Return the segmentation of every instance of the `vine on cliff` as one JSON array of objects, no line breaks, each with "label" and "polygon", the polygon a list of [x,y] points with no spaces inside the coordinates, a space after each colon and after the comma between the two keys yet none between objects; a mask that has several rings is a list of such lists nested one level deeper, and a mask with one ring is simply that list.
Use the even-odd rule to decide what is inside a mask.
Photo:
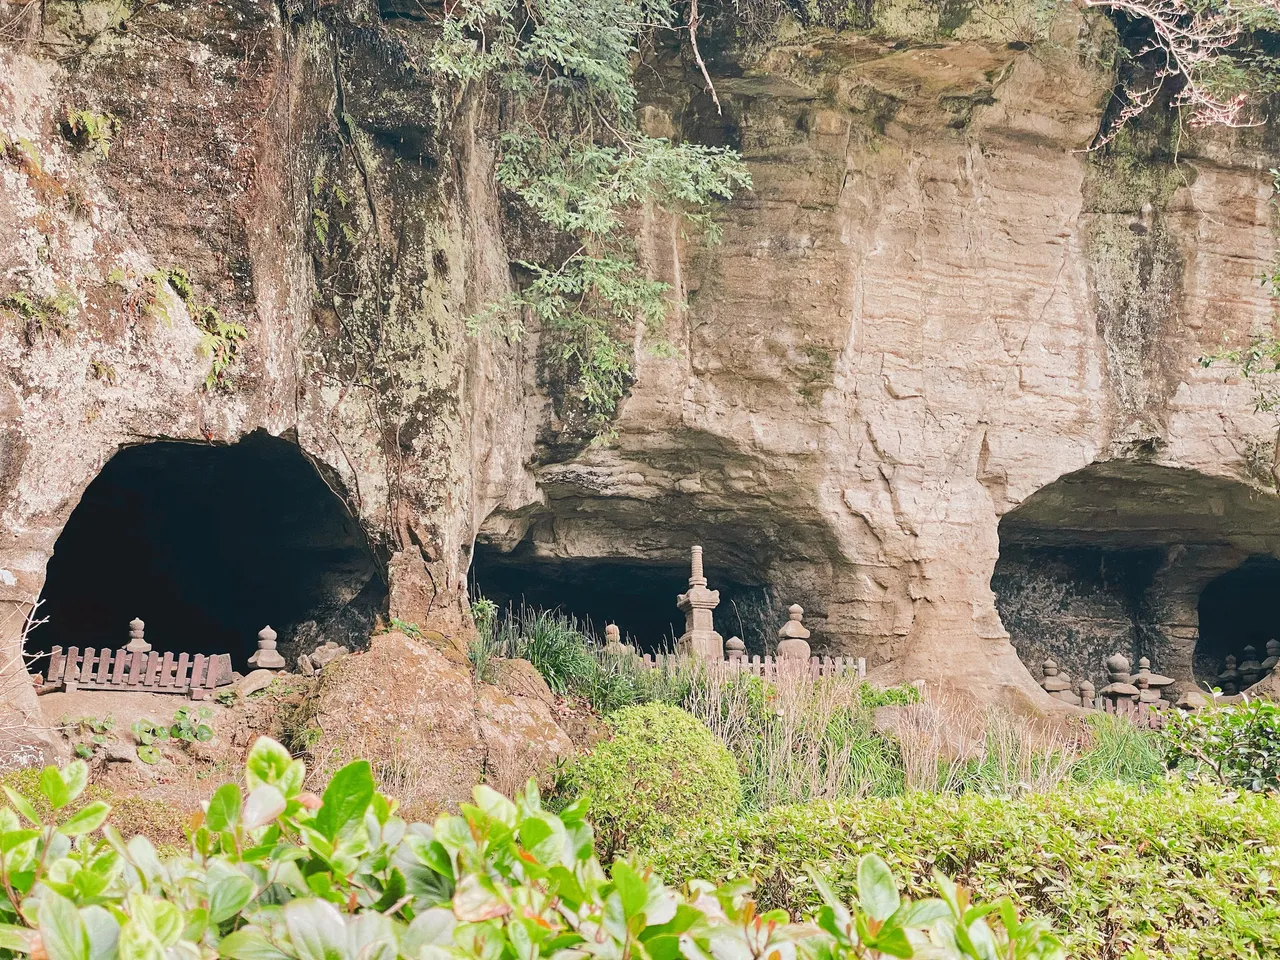
[{"label": "vine on cliff", "polygon": [[669,285],[651,278],[639,261],[627,220],[643,204],[652,204],[704,229],[710,240],[717,236],[708,206],[750,183],[742,160],[734,150],[646,136],[636,123],[637,95],[633,74],[638,49],[656,30],[685,29],[696,35],[697,6],[690,7],[688,22],[676,23],[677,7],[669,0],[461,0],[446,9],[443,34],[433,59],[434,69],[462,83],[477,84],[501,98],[503,128],[497,139],[496,181],[519,199],[551,236],[550,253],[536,261],[520,261],[526,275],[520,289],[470,318],[472,332],[493,327],[514,338],[522,334],[526,320],[534,320],[554,346],[552,359],[584,414],[588,431],[599,431],[614,414],[632,375],[629,341],[638,323],[652,348],[665,348],[664,322],[671,303]]}]

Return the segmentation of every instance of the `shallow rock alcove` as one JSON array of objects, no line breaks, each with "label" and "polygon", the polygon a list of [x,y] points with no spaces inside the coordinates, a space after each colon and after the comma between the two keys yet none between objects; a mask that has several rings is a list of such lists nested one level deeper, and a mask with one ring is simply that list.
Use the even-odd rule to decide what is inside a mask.
[{"label": "shallow rock alcove", "polygon": [[[507,553],[478,542],[471,571],[471,590],[495,602],[504,610],[525,605],[533,608],[558,609],[587,623],[601,636],[607,624],[616,623],[625,637],[641,651],[656,652],[668,650],[685,630],[685,617],[676,607],[677,596],[688,589],[689,562],[610,558],[550,558],[537,556],[525,547]],[[740,572],[709,566],[706,571],[710,588],[720,591],[721,601],[715,613],[716,629],[725,637],[741,635],[752,653],[764,651],[770,623],[785,621],[767,586],[747,582]],[[776,625],[771,629],[776,641]]]},{"label": "shallow rock alcove", "polygon": [[268,623],[279,632],[283,652],[290,653],[332,639],[349,646],[366,642],[387,595],[383,567],[355,519],[296,444],[259,431],[230,446],[161,441],[124,448],[111,459],[86,489],[57,540],[47,571],[39,614],[48,620],[28,637],[28,653],[45,652],[53,646],[120,647],[128,640],[128,622],[138,616],[146,623],[146,638],[158,652],[229,653],[241,671],[256,647],[256,632]]},{"label": "shallow rock alcove", "polygon": [[1023,662],[1038,680],[1044,660],[1050,656],[1077,681],[1088,678],[1098,686],[1106,684],[1105,657],[1118,651],[1131,659],[1149,657],[1157,671],[1175,678],[1187,689],[1215,678],[1227,653],[1238,655],[1250,642],[1261,652],[1275,621],[1275,603],[1280,587],[1280,498],[1241,482],[1194,471],[1141,462],[1115,461],[1095,464],[1060,478],[1032,495],[999,522],[1000,553],[991,582],[1001,620]]}]

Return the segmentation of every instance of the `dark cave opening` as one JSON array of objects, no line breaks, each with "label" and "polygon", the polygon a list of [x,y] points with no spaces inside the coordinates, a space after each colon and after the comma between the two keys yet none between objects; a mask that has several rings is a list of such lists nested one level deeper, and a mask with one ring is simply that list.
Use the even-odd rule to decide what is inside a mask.
[{"label": "dark cave opening", "polygon": [[1280,638],[1280,616],[1276,610],[1280,601],[1280,560],[1267,556],[1254,556],[1240,566],[1216,578],[1201,592],[1198,604],[1199,636],[1195,649],[1193,665],[1197,681],[1215,686],[1227,655],[1235,656],[1238,662],[1244,662],[1244,647],[1252,646],[1259,662],[1266,657],[1265,647],[1268,640]]},{"label": "dark cave opening", "polygon": [[259,431],[230,446],[161,441],[125,448],[115,455],[86,489],[58,539],[48,565],[39,616],[48,619],[28,636],[28,653],[44,653],[56,645],[115,649],[127,643],[130,619],[143,619],[147,641],[159,652],[230,653],[235,668],[245,670],[259,630],[269,623],[277,632],[286,655],[331,639],[349,646],[364,644],[387,600],[384,569],[356,520],[295,443]]},{"label": "dark cave opening", "polygon": [[[644,652],[666,652],[684,631],[686,621],[676,605],[677,596],[688,589],[689,564],[611,558],[538,558],[522,547],[508,553],[477,542],[471,570],[471,591],[492,600],[503,610],[524,606],[559,610],[588,623],[596,635],[602,638],[606,624],[617,624],[625,640]],[[764,653],[768,639],[768,623],[785,621],[767,586],[748,582],[739,572],[708,566],[706,572],[710,588],[720,591],[720,603],[714,614],[717,631],[726,639],[735,634],[744,638],[749,653]],[[776,639],[777,624],[771,628]]]}]

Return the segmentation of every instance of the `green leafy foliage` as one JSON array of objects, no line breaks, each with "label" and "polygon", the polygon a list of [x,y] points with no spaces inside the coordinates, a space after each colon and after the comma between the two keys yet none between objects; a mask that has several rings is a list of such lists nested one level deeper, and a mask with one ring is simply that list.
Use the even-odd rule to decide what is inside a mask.
[{"label": "green leafy foliage", "polygon": [[88,110],[77,110],[67,107],[65,130],[70,139],[81,147],[94,150],[105,159],[109,156],[112,139],[119,131],[121,127],[120,119],[109,113],[99,113]]},{"label": "green leafy foliage", "polygon": [[[939,899],[904,901],[886,863],[873,855],[860,859],[855,903],[845,903],[814,874],[824,896],[816,923],[793,924],[784,912],[758,913],[746,882],[717,886],[697,880],[675,890],[637,860],[617,860],[606,871],[595,857],[584,802],[555,815],[544,809],[532,782],[512,800],[480,785],[473,802],[429,825],[401,820],[396,802],[376,792],[369,763],[358,760],[337,772],[321,798],[302,791],[305,768],[276,742],[260,737],[247,755],[244,790],[230,782],[216,790],[190,834],[189,852],[163,860],[142,836],[127,839],[107,822],[111,808],[100,802],[48,819],[14,790],[0,815],[0,957],[29,956],[43,960],[341,960],[502,960],[581,957],[704,960],[753,957],[834,960],[883,957],[1062,958],[1061,943],[1041,921],[1021,921],[1010,902],[972,905],[967,892],[938,876]],[[88,768],[80,762],[41,773],[38,790],[54,812],[69,806],[84,789]]]},{"label": "green leafy foliage", "polygon": [[211,726],[204,722],[212,717],[212,710],[206,707],[183,706],[177,709],[168,733],[174,740],[186,743],[207,742],[213,739],[214,733]]},{"label": "green leafy foliage", "polygon": [[664,324],[671,303],[669,285],[652,279],[638,261],[628,235],[628,216],[649,203],[695,223],[713,240],[716,232],[707,207],[749,185],[749,175],[737,154],[731,150],[646,136],[637,128],[633,57],[646,37],[673,24],[676,6],[668,0],[555,0],[461,0],[448,9],[432,62],[434,70],[463,84],[476,83],[501,91],[509,118],[497,141],[496,178],[557,238],[559,251],[540,263],[522,262],[530,278],[517,292],[471,318],[472,332],[496,326],[508,336],[519,337],[528,317],[556,344],[550,357],[553,373],[570,387],[572,401],[583,410],[589,431],[599,432],[612,415],[631,378],[630,333],[638,323],[660,350],[665,345]]},{"label": "green leafy foliage", "polygon": [[73,743],[73,751],[80,759],[89,759],[107,742],[108,736],[114,727],[114,719],[110,716],[102,718],[87,716],[72,720],[64,719],[61,725],[63,734]]},{"label": "green leafy foliage", "polygon": [[1016,907],[1044,917],[1064,933],[1068,955],[1075,960],[1118,957],[1257,957],[1269,955],[1280,938],[1276,863],[1280,861],[1280,804],[1274,796],[1223,792],[1220,788],[1191,788],[1175,783],[1144,791],[1118,784],[1005,798],[968,794],[915,793],[893,798],[795,805],[712,825],[700,835],[666,839],[647,853],[667,879],[754,877],[765,909],[784,908],[796,916],[820,907],[824,898],[805,870],[814,863],[840,898],[850,898],[857,889],[857,862],[870,851],[884,858],[912,896],[929,891],[935,868],[956,877],[985,899],[1009,897]]},{"label": "green leafy foliage", "polygon": [[1263,698],[1250,698],[1234,704],[1218,704],[1206,709],[1173,715],[1165,732],[1169,765],[1178,767],[1193,778],[1213,781],[1225,786],[1253,791],[1280,791],[1280,705]]},{"label": "green leafy foliage", "polygon": [[74,289],[66,285],[59,285],[52,295],[38,295],[18,291],[0,298],[0,308],[15,314],[25,322],[27,342],[33,344],[42,336],[54,336],[63,340],[69,339],[73,331],[72,321],[80,310],[80,296]]},{"label": "green leafy foliage", "polygon": [[734,815],[741,803],[741,784],[735,761],[725,746],[708,729],[683,710],[659,704],[648,704],[620,710],[605,719],[610,736],[570,765],[561,788],[565,795],[585,799],[595,812],[595,821],[600,852],[607,858],[626,849],[642,850],[662,838],[685,833],[710,820]]},{"label": "green leafy foliage", "polygon": [[205,381],[206,389],[228,389],[233,385],[229,372],[238,355],[241,343],[248,337],[248,331],[242,324],[224,320],[216,307],[199,302],[194,284],[189,274],[181,268],[173,267],[153,272],[147,279],[152,289],[148,299],[148,308],[167,324],[172,324],[172,318],[165,303],[167,292],[171,290],[186,306],[193,323],[201,331],[200,352],[211,359],[211,367]]}]

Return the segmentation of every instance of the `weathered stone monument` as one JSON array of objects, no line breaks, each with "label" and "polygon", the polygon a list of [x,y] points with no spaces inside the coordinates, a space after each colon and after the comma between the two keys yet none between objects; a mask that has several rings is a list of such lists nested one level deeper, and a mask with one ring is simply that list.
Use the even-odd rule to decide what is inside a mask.
[{"label": "weathered stone monument", "polygon": [[257,668],[271,670],[280,669],[286,666],[285,658],[277,651],[277,633],[268,625],[258,632],[258,650],[248,658],[248,663]]},{"label": "weathered stone monument", "polygon": [[1110,699],[1118,704],[1121,701],[1135,701],[1139,699],[1140,691],[1132,682],[1130,671],[1130,661],[1124,655],[1116,653],[1106,660],[1106,665],[1110,681],[1100,692],[1103,697]]},{"label": "weathered stone monument", "polygon": [[691,572],[688,591],[678,596],[676,605],[686,616],[686,630],[677,642],[677,652],[683,655],[700,657],[705,659],[720,660],[724,657],[723,638],[714,629],[713,612],[719,603],[719,592],[708,589],[703,567],[702,546],[695,545],[691,549]]},{"label": "weathered stone monument", "polygon": [[145,623],[139,618],[134,618],[129,625],[129,640],[125,648],[129,653],[146,653],[151,651],[152,647],[145,639],[144,634]]},{"label": "weathered stone monument", "polygon": [[789,618],[779,630],[779,643],[777,649],[778,659],[808,661],[811,655],[810,645],[807,641],[811,634],[802,624],[803,607],[798,604],[792,604],[788,609]]},{"label": "weathered stone monument", "polygon": [[1051,696],[1063,702],[1077,706],[1081,704],[1081,697],[1073,691],[1069,674],[1060,670],[1056,662],[1052,659],[1045,659],[1042,668],[1044,676],[1040,686]]},{"label": "weathered stone monument", "polygon": [[613,657],[621,657],[634,654],[634,650],[631,645],[622,643],[619,627],[615,624],[608,624],[605,629],[605,643],[602,651],[605,655]]},{"label": "weathered stone monument", "polygon": [[740,637],[732,636],[725,643],[726,655],[729,660],[736,660],[745,659],[747,655],[744,641]]}]

